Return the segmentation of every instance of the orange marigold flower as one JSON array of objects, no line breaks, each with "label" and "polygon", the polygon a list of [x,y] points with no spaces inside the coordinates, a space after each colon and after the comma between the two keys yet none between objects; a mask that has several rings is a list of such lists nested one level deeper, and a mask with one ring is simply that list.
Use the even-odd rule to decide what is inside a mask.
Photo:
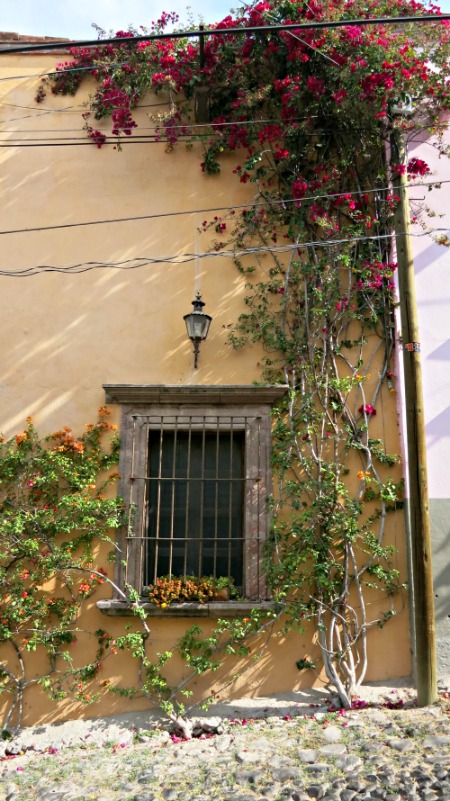
[{"label": "orange marigold flower", "polygon": [[357,473],[357,477],[360,479],[363,479],[365,475],[364,470],[363,472],[362,470]]},{"label": "orange marigold flower", "polygon": [[24,433],[16,435],[16,441],[17,445],[19,445],[28,438],[26,432],[24,432]]},{"label": "orange marigold flower", "polygon": [[26,418],[26,422],[29,424],[33,423],[32,422],[32,418],[33,417],[29,416]]},{"label": "orange marigold flower", "polygon": [[106,406],[101,406],[98,410],[98,411],[99,416],[106,415],[104,416],[108,416],[111,414],[110,410],[108,410]]},{"label": "orange marigold flower", "polygon": [[86,429],[89,431],[93,430],[94,428],[93,424],[86,424]]}]

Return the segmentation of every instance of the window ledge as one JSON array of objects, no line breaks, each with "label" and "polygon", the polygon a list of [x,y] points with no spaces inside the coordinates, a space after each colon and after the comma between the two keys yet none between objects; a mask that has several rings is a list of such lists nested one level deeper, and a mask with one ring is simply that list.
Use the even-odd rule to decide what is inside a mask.
[{"label": "window ledge", "polygon": [[[192,603],[172,604],[164,609],[148,602],[142,602],[141,606],[149,617],[191,617],[222,618],[233,617],[249,613],[254,609],[267,612],[272,611],[277,607],[273,601],[226,601],[224,602],[212,602],[208,604]],[[97,608],[104,614],[108,616],[135,616],[132,604],[117,600],[103,600],[96,602]]]}]

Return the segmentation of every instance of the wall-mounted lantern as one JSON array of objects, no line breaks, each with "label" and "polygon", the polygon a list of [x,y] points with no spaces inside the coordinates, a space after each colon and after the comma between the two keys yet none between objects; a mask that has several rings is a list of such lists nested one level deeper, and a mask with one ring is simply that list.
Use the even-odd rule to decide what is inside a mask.
[{"label": "wall-mounted lantern", "polygon": [[198,368],[198,355],[200,342],[206,339],[212,319],[212,317],[203,312],[202,308],[205,304],[201,299],[201,293],[197,291],[195,299],[192,301],[193,311],[188,314],[184,315],[188,335],[194,346],[194,368]]}]

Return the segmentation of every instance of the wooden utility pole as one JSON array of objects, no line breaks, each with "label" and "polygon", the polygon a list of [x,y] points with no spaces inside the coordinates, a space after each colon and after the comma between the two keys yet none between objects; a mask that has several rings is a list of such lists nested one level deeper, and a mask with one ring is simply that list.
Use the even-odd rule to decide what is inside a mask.
[{"label": "wooden utility pole", "polygon": [[435,702],[437,694],[435,621],[428,492],[427,461],[420,347],[414,274],[414,266],[410,230],[410,213],[406,167],[407,162],[406,147],[402,130],[394,129],[392,136],[392,163],[405,166],[405,172],[394,181],[394,191],[400,198],[395,214],[395,230],[397,255],[404,370],[404,385],[407,439],[407,462],[409,486],[409,513],[411,544],[412,592],[415,626],[415,670],[419,706],[425,706]]}]

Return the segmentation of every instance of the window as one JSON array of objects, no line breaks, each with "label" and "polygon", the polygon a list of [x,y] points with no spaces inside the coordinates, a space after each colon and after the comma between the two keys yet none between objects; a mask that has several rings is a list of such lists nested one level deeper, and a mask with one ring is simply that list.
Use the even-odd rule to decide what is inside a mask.
[{"label": "window", "polygon": [[121,403],[121,492],[127,504],[129,523],[121,544],[127,555],[127,568],[119,567],[118,581],[129,583],[141,592],[159,576],[166,575],[231,576],[241,595],[250,600],[263,600],[267,594],[262,568],[263,544],[268,532],[267,500],[271,493],[270,457],[271,405],[285,394],[285,387],[165,386],[105,385],[107,403]]},{"label": "window", "polygon": [[[147,503],[146,544],[144,562],[144,584],[151,584],[160,575],[228,576],[233,578],[236,586],[242,586],[243,532],[244,432],[240,430],[221,431],[218,419],[195,417],[189,420],[190,427],[186,430],[150,430],[147,489],[146,494]],[[216,422],[216,432],[209,427]]]}]

